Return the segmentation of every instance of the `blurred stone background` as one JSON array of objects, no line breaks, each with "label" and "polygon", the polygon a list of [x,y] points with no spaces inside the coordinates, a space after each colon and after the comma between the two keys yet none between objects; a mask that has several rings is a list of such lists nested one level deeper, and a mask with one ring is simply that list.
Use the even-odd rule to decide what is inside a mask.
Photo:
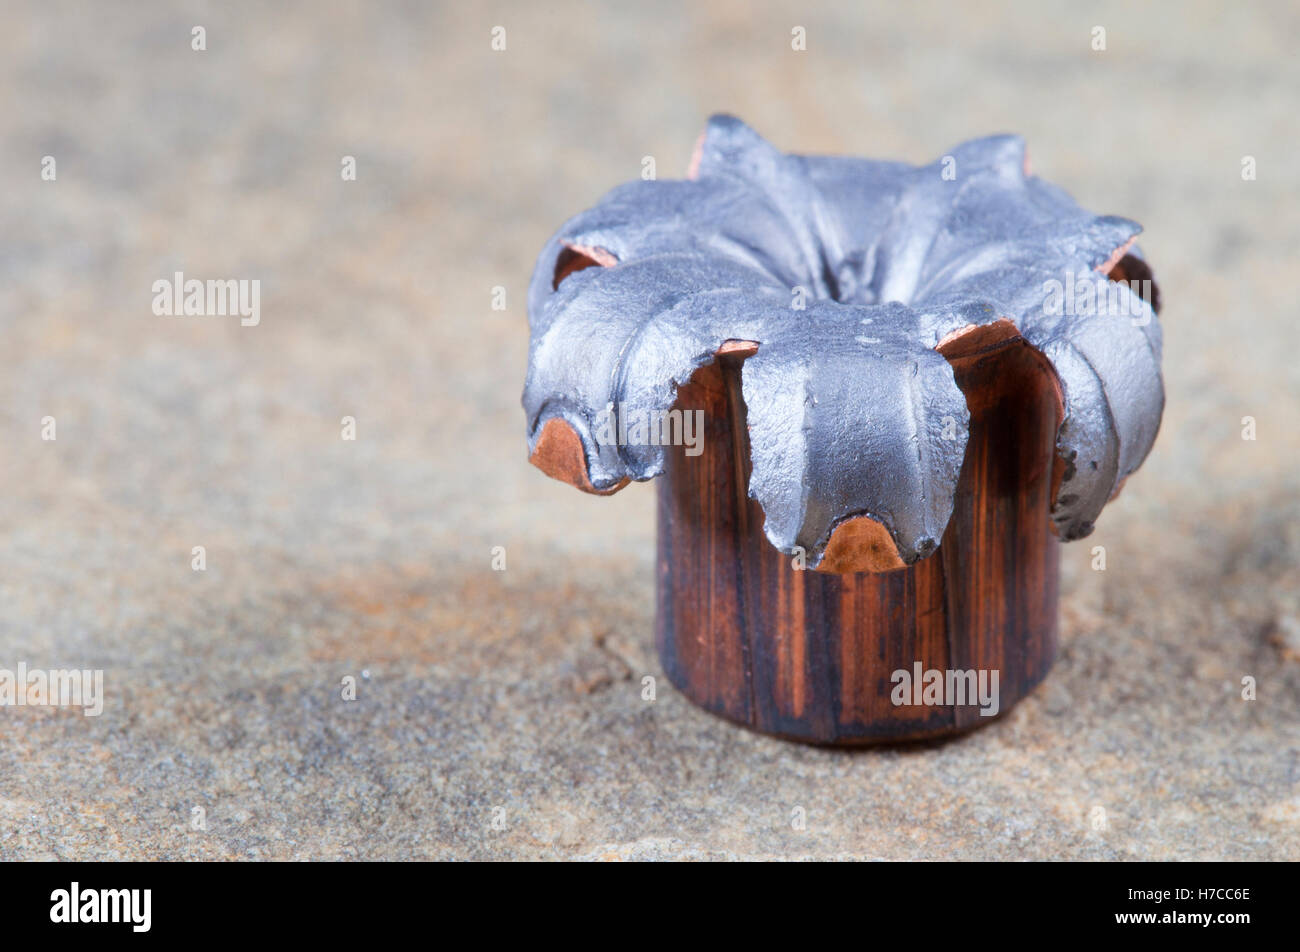
[{"label": "blurred stone background", "polygon": [[[1298,9],[1288,4],[807,4],[202,3],[109,5],[3,0],[0,16],[0,666],[104,668],[108,699],[99,719],[68,710],[0,707],[0,858],[867,858],[1296,859],[1300,854],[1300,376],[1296,361]],[[527,466],[520,393],[527,359],[526,285],[535,255],[553,228],[655,157],[660,178],[682,176],[696,134],[711,111],[735,112],[784,149],[930,161],[964,138],[1010,130],[1027,136],[1036,172],[1068,188],[1087,208],[1137,218],[1164,294],[1167,413],[1155,451],[1087,541],[1064,549],[1063,653],[1049,681],[998,724],[949,744],[839,754],[759,737],[700,713],[660,679],[657,702],[641,701],[641,677],[659,674],[652,647],[653,488],[636,485],[610,500],[583,496]],[[151,283],[180,269],[188,277],[261,279],[261,319],[154,316]],[[1107,572],[1090,570],[1092,545],[1107,547]],[[490,570],[492,546],[507,548],[507,572]],[[207,572],[190,570],[194,545],[207,547]],[[342,156],[356,156],[357,181],[341,181]],[[341,417],[356,417],[357,440],[340,439]],[[1241,700],[1242,677],[1257,678],[1258,700]],[[41,181],[44,155],[57,158],[57,181]],[[40,439],[44,416],[57,418],[57,442]],[[359,679],[355,703],[340,699],[347,675]],[[807,51],[791,50],[792,27],[806,28]],[[1257,420],[1257,441],[1242,440],[1242,417]],[[1242,180],[1242,157],[1256,158],[1257,180]],[[193,26],[206,28],[206,51],[191,49]],[[506,51],[490,49],[496,25],[506,27]],[[1093,26],[1106,28],[1106,51],[1092,50]]]}]

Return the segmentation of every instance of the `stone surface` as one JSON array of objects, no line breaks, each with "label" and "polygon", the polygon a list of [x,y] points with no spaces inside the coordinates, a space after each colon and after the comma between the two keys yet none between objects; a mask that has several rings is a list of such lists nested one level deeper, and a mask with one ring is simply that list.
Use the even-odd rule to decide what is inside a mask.
[{"label": "stone surface", "polygon": [[[0,316],[5,354],[0,375],[0,666],[104,668],[105,713],[0,707],[0,858],[875,858],[1294,859],[1300,856],[1300,438],[1295,340],[1299,239],[1294,9],[1025,5],[963,13],[937,3],[900,18],[857,5],[581,6],[249,5],[108,8],[9,2],[0,34]],[[799,747],[738,730],[695,709],[660,678],[655,702],[641,700],[642,677],[659,675],[652,647],[653,489],[637,485],[608,500],[582,495],[527,466],[519,402],[528,346],[524,292],[536,250],[562,219],[654,160],[660,177],[684,174],[683,144],[719,109],[744,116],[783,149],[927,161],[948,143],[1005,130],[1025,135],[1035,169],[1089,207],[1137,218],[1164,294],[1166,413],[1156,448],[1086,541],[1064,549],[1063,652],[1047,683],[999,723],[947,745],[846,753]],[[261,321],[153,315],[151,284],[180,270],[190,277],[261,279]],[[342,156],[356,156],[357,181],[340,181]],[[57,181],[40,180],[43,155],[57,157]],[[207,572],[190,570],[193,546],[207,547]],[[207,51],[190,50],[193,25],[206,27]],[[506,26],[507,50],[491,51],[492,26]],[[57,441],[41,440],[42,417],[57,418]],[[341,700],[343,677],[357,677],[357,701]],[[342,417],[356,417],[357,440],[340,439]],[[806,28],[807,51],[791,50],[792,27]],[[1256,678],[1258,700],[1242,701],[1242,677]],[[1105,25],[1107,50],[1091,49],[1093,26]],[[491,570],[493,546],[505,547],[507,571]],[[1256,158],[1258,179],[1242,181],[1245,155]]]}]

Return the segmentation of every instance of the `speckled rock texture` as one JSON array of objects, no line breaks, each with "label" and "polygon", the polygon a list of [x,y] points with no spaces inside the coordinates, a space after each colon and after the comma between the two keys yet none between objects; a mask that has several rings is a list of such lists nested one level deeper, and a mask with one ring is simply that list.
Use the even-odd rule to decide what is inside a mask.
[{"label": "speckled rock texture", "polygon": [[[0,858],[1024,859],[1300,859],[1300,367],[1294,355],[1300,247],[1295,9],[1138,4],[913,5],[903,18],[884,5],[136,4],[121,6],[6,2],[0,40],[0,444],[0,664],[104,669],[103,715],[30,707],[0,708]],[[597,499],[548,479],[525,461],[518,394],[528,364],[527,276],[555,225],[654,161],[660,179],[684,176],[690,137],[715,111],[741,115],[781,151],[890,157],[917,165],[990,130],[1016,130],[1031,146],[1034,171],[1088,207],[1137,219],[1163,291],[1165,414],[1153,452],[1086,541],[1063,548],[1062,652],[1048,681],[998,722],[952,743],[851,753],[805,748],[735,729],[674,693],[653,655],[653,489],[643,484]],[[150,285],[180,270],[188,277],[260,279],[261,319],[155,316]],[[57,180],[40,179],[43,156],[57,158]],[[194,25],[206,27],[206,52],[190,49]],[[57,419],[57,441],[41,440],[43,417]],[[341,440],[342,417],[356,418],[356,440]],[[356,701],[342,700],[343,678],[356,677]]]},{"label": "speckled rock texture", "polygon": [[[764,507],[766,536],[776,547],[818,566],[836,525],[863,514],[885,525],[904,564],[934,553],[947,525],[968,439],[969,414],[950,365],[935,349],[952,334],[1007,320],[1050,361],[1060,379],[1065,413],[1057,441],[1064,476],[1052,510],[1059,536],[1067,541],[1089,534],[1104,504],[1150,452],[1163,410],[1160,327],[1152,306],[1128,282],[1111,283],[1108,272],[1132,246],[1141,226],[1124,218],[1088,214],[1062,190],[1029,173],[1024,139],[1007,135],[970,140],[924,167],[880,160],[783,154],[737,118],[715,115],[702,135],[689,180],[640,180],[619,187],[559,228],[538,257],[529,290],[530,362],[523,400],[533,452],[548,421],[559,417],[580,436],[588,482],[597,492],[662,473],[665,450],[656,442],[618,440],[623,426],[601,425],[609,416],[657,419],[675,404],[676,389],[728,341],[750,341],[759,348],[742,369],[752,469],[748,491]],[[577,248],[604,259],[560,281],[563,263]]]}]

